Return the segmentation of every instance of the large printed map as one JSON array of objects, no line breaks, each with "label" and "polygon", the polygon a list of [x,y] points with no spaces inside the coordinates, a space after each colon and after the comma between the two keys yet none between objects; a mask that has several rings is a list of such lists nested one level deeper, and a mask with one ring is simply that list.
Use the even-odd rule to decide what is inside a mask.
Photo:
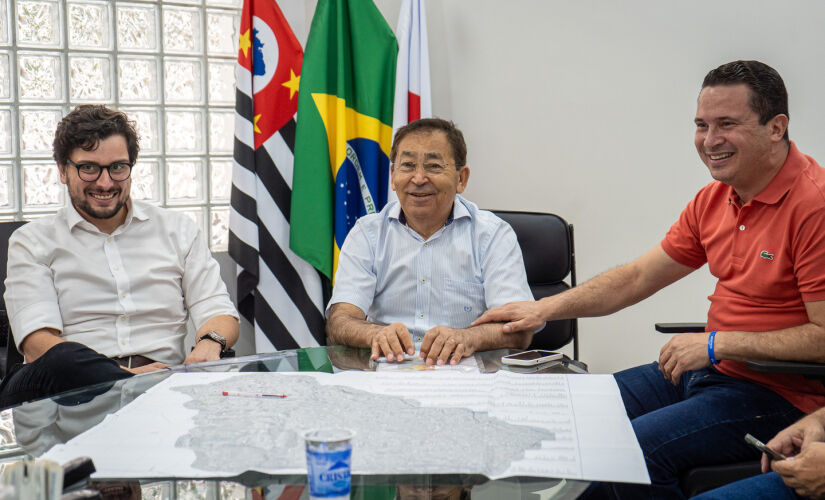
[{"label": "large printed map", "polygon": [[[445,371],[407,373],[350,371],[333,374],[308,372],[290,373],[182,373],[172,375],[93,428],[62,445],[54,446],[44,457],[63,463],[78,456],[92,456],[98,470],[96,478],[183,478],[236,477],[250,470],[273,475],[306,474],[303,435],[306,430],[338,426],[353,430],[353,474],[482,474],[491,478],[525,476],[648,483],[646,467],[612,376],[547,374],[522,375],[505,372],[487,374]],[[263,398],[222,395],[226,392],[284,394],[286,398]]]},{"label": "large printed map", "polygon": [[[311,376],[275,374],[265,377],[252,374],[231,378],[220,385],[223,390],[285,394],[286,398],[225,397],[209,383],[181,387],[176,389],[192,398],[184,405],[197,411],[192,428],[176,442],[177,446],[192,449],[197,456],[193,467],[211,471],[224,471],[228,457],[240,470],[255,469],[264,464],[273,469],[299,469],[306,464],[303,433],[312,428],[340,427],[354,431],[353,448],[353,470],[375,474],[434,473],[481,473],[488,476],[495,476],[505,471],[512,461],[522,458],[526,449],[540,449],[542,440],[555,440],[553,432],[543,428],[510,424],[500,419],[465,408],[424,407],[414,399],[368,392],[364,390],[334,385],[321,385]],[[238,422],[249,422],[244,426],[232,425]]]}]

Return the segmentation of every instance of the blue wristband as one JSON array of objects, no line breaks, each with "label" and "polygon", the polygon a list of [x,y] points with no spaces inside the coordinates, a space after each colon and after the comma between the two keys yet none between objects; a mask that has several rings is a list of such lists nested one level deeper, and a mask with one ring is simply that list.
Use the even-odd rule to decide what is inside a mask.
[{"label": "blue wristband", "polygon": [[709,360],[710,360],[711,364],[715,365],[720,362],[716,360],[714,350],[714,339],[717,331],[712,331],[709,335],[707,348]]}]

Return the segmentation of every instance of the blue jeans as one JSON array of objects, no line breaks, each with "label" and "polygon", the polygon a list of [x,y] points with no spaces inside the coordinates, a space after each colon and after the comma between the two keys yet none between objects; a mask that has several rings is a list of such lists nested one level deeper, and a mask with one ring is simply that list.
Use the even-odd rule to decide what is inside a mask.
[{"label": "blue jeans", "polygon": [[715,489],[694,497],[694,500],[798,500],[802,498],[783,482],[780,476],[774,471],[749,478]]},{"label": "blue jeans", "polygon": [[745,434],[749,433],[765,442],[780,431],[802,417],[803,413],[775,392],[757,385],[730,377],[710,368],[685,373],[676,387],[666,380],[655,362],[619,372],[615,375],[625,407],[644,455],[651,481],[651,486],[622,483],[603,483],[592,486],[586,494],[591,498],[652,499],[685,499],[679,485],[679,478],[686,471],[697,466],[732,463],[759,459],[761,454],[744,441]]}]

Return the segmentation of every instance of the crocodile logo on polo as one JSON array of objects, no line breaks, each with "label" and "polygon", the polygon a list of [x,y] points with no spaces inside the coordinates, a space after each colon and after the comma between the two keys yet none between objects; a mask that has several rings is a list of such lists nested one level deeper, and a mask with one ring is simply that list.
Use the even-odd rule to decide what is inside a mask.
[{"label": "crocodile logo on polo", "polygon": [[767,252],[769,251],[764,250],[760,252],[760,257],[767,260],[774,260],[774,254]]}]

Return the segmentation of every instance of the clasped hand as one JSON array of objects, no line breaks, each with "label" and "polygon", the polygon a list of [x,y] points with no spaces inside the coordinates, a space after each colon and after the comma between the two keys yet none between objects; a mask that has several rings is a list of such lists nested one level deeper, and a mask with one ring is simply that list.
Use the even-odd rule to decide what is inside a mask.
[{"label": "clasped hand", "polygon": [[825,497],[825,475],[821,474],[825,466],[825,430],[816,413],[806,417],[780,432],[766,444],[770,448],[790,458],[786,460],[772,461],[764,454],[762,458],[762,471],[767,472],[772,469],[780,475],[785,483],[803,497],[821,498]]},{"label": "clasped hand", "polygon": [[665,378],[675,385],[678,385],[682,375],[688,371],[700,369],[710,365],[707,348],[708,333],[683,333],[676,335],[661,348],[659,360],[659,368]]},{"label": "clasped hand", "polygon": [[799,453],[784,460],[770,462],[772,469],[780,475],[785,483],[800,495],[806,498],[825,498],[825,476],[822,472],[825,465],[825,442],[816,442],[804,447]]},{"label": "clasped hand", "polygon": [[[462,358],[472,355],[475,351],[475,347],[472,341],[472,337],[466,330],[449,328],[445,326],[436,326],[426,333],[421,344],[420,355],[427,365],[443,365],[448,362],[454,365],[460,362]],[[378,330],[373,336],[371,344],[371,359],[376,360],[383,355],[389,361],[403,361],[406,354],[413,355],[415,351],[411,336],[406,326],[401,323],[393,323]]]}]

